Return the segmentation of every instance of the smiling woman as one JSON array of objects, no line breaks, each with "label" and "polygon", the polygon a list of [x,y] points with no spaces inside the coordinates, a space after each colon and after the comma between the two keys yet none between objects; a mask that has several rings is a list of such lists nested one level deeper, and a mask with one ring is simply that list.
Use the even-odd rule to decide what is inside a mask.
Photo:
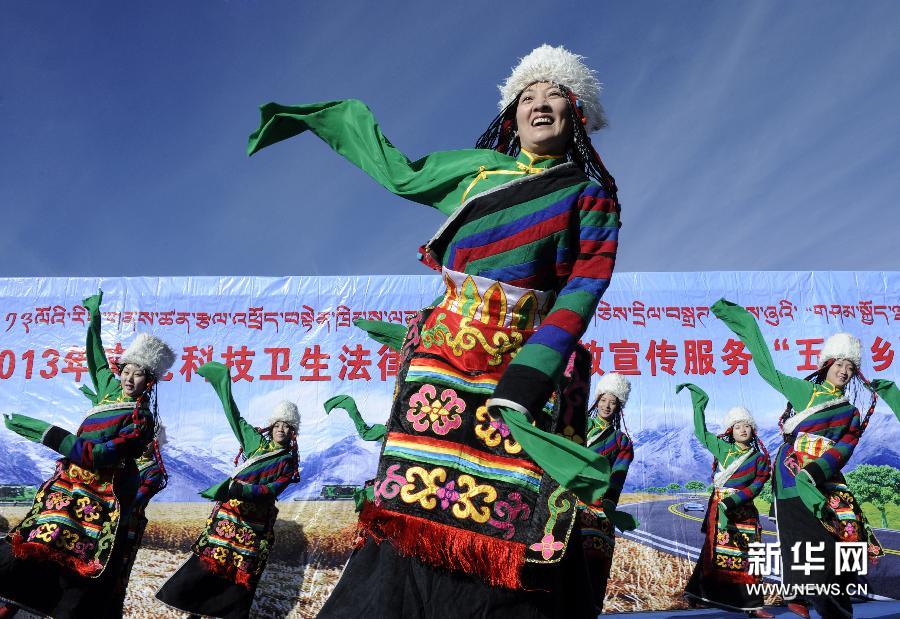
[{"label": "smiling woman", "polygon": [[548,156],[555,155],[560,157],[570,139],[572,131],[568,118],[568,109],[569,103],[565,94],[560,86],[546,82],[539,82],[526,87],[518,99],[516,110],[516,125],[521,148],[537,155]]},{"label": "smiling woman", "polygon": [[133,519],[159,487],[139,472],[136,462],[149,448],[158,456],[155,433],[159,426],[153,389],[175,360],[174,352],[159,338],[142,332],[137,336],[118,361],[124,368],[120,381],[110,368],[100,337],[100,312],[102,292],[83,301],[91,316],[86,345],[87,364],[94,390],[83,385],[82,390],[93,405],[76,433],[23,415],[12,415],[3,419],[7,428],[62,455],[57,462],[56,473],[42,485],[27,516],[0,543],[0,598],[48,616],[83,617],[121,617],[122,594],[127,583],[129,555],[134,548],[129,539]]},{"label": "smiling woman", "polygon": [[449,219],[421,249],[421,261],[441,272],[447,291],[433,306],[424,308],[405,334],[401,349],[402,362],[374,487],[374,497],[360,512],[358,546],[320,617],[438,617],[443,616],[594,617],[576,517],[577,500],[597,501],[608,483],[609,464],[603,456],[583,447],[590,357],[577,344],[611,279],[617,248],[620,215],[615,183],[594,149],[587,133],[605,126],[597,78],[575,53],[544,45],[522,59],[501,88],[500,111],[473,149],[437,152],[413,163],[385,138],[368,109],[360,101],[346,100],[295,106],[264,105],[260,128],[251,136],[250,153],[309,129],[393,193],[440,210]]}]

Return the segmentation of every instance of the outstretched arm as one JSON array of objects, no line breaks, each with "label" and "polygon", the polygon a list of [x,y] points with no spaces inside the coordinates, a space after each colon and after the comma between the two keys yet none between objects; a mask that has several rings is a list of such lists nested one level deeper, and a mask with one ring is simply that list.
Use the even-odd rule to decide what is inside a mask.
[{"label": "outstretched arm", "polygon": [[7,428],[34,442],[40,442],[78,465],[89,469],[112,466],[125,459],[139,457],[153,437],[154,423],[151,416],[139,412],[137,421],[124,427],[111,439],[104,441],[94,441],[80,437],[60,427],[27,416],[15,414],[4,417],[4,422]]},{"label": "outstretched arm", "polygon": [[386,427],[382,424],[376,424],[372,425],[366,424],[361,415],[353,398],[347,395],[339,395],[328,399],[324,404],[325,412],[329,413],[336,408],[344,409],[356,427],[357,433],[362,440],[369,441],[382,440],[386,432]]},{"label": "outstretched arm", "polygon": [[713,304],[710,310],[736,334],[750,351],[755,367],[762,378],[789,400],[795,410],[800,411],[806,409],[813,393],[814,385],[808,381],[785,375],[776,369],[769,350],[753,316],[744,308],[723,298]]},{"label": "outstretched arm", "polygon": [[265,147],[309,130],[392,193],[419,203],[434,207],[448,215],[457,208],[466,185],[465,179],[475,176],[480,165],[492,166],[509,161],[509,157],[493,151],[475,149],[437,152],[412,162],[385,137],[368,107],[359,100],[349,99],[291,106],[269,103],[261,107],[260,127],[249,137],[248,154],[252,155]]},{"label": "outstretched arm", "polygon": [[225,415],[234,434],[240,443],[245,454],[250,454],[257,450],[264,440],[263,436],[250,424],[242,418],[237,406],[232,397],[230,371],[225,365],[217,362],[207,362],[198,369],[197,373],[207,379],[221,401]]},{"label": "outstretched arm", "polygon": [[693,415],[695,435],[700,442],[706,449],[710,451],[717,460],[724,465],[724,460],[727,455],[730,445],[706,429],[705,420],[705,409],[708,404],[709,398],[707,394],[702,389],[695,385],[690,383],[685,383],[676,386],[676,394],[685,388],[689,390],[691,396],[694,413]]},{"label": "outstretched arm", "polygon": [[570,354],[585,331],[603,294],[609,285],[614,268],[620,224],[618,204],[598,185],[590,183],[579,199],[579,251],[570,276],[547,316],[510,363],[500,380],[488,405],[505,406],[536,418],[558,383]]},{"label": "outstretched arm", "polygon": [[891,409],[900,421],[900,390],[893,381],[882,379],[876,379],[871,381],[872,387]]},{"label": "outstretched arm", "polygon": [[[101,319],[99,310],[103,294],[101,289],[97,294],[83,300],[82,304],[90,313],[90,320],[86,340],[86,358],[89,372],[94,388],[95,395],[91,398],[95,405],[107,398],[115,398],[122,392],[120,383],[111,370],[101,340]],[[85,394],[91,397],[85,389]]]}]

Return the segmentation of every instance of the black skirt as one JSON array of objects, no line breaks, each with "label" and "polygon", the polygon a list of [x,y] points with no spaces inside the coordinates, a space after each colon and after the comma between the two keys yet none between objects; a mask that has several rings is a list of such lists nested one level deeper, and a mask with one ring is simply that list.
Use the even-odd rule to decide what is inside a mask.
[{"label": "black skirt", "polygon": [[0,540],[0,601],[37,614],[50,616],[56,619],[94,619],[121,615],[114,606],[110,593],[120,576],[120,565],[124,561],[120,534],[105,570],[96,578],[86,578],[52,561],[16,557],[10,544],[4,540]]},{"label": "black skirt", "polygon": [[[846,593],[848,585],[857,581],[856,575],[851,573],[836,574],[835,554],[836,540],[804,504],[800,498],[791,498],[781,499],[775,498],[776,520],[782,561],[783,583],[791,585],[806,585],[811,584],[826,585],[837,584],[842,592],[837,595],[819,595],[811,596],[807,599],[823,617],[852,617],[852,605],[849,597]],[[790,569],[794,565],[792,549],[795,543],[801,543],[801,554],[808,544],[821,545],[825,549],[816,554],[822,559],[822,570],[810,572],[808,576],[803,571]]]},{"label": "black skirt", "polygon": [[389,542],[377,543],[370,539],[353,553],[336,587],[318,615],[320,619],[336,619],[365,617],[425,619],[450,618],[488,618],[541,619],[553,617],[578,618],[596,617],[579,536],[577,530],[571,535],[565,557],[556,566],[539,566],[529,581],[539,586],[541,590],[512,590],[488,585],[478,578],[466,574],[449,572],[426,565],[413,558],[400,556]]},{"label": "black skirt", "polygon": [[195,554],[191,554],[189,558],[174,575],[169,578],[156,594],[156,598],[167,605],[187,613],[230,619],[240,619],[248,617],[255,593],[255,586],[249,588],[226,579],[210,571]]},{"label": "black skirt", "polygon": [[[749,594],[748,584],[724,582],[710,578],[705,574],[702,559],[698,561],[685,589],[685,594],[689,597],[704,604],[730,611],[739,612],[747,612],[764,608],[764,600],[761,594]],[[705,547],[701,552],[701,558],[706,551]]]}]

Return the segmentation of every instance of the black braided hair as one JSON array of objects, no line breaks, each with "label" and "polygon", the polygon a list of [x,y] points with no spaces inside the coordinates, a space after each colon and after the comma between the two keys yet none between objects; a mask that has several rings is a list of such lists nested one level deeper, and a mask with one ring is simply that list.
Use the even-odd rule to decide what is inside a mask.
[{"label": "black braided hair", "polygon": [[[556,84],[566,96],[569,119],[572,129],[572,135],[565,154],[567,159],[581,168],[585,174],[599,183],[610,198],[617,201],[617,188],[615,180],[605,167],[594,147],[586,130],[584,116],[575,94],[567,86]],[[515,125],[515,115],[521,93],[518,94],[508,106],[495,117],[487,129],[476,141],[475,148],[493,150],[515,157],[519,154],[521,148]]]}]

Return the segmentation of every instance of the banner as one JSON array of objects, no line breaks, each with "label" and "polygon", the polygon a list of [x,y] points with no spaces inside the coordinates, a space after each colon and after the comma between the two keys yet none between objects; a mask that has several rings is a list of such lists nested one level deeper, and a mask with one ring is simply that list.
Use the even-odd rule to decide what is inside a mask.
[{"label": "banner", "polygon": [[[276,547],[258,594],[256,611],[262,616],[313,616],[330,591],[348,554],[355,518],[351,501],[341,500],[375,474],[380,445],[361,442],[345,413],[326,415],[321,404],[336,393],[354,396],[368,424],[386,421],[398,366],[397,354],[353,326],[357,318],[403,324],[442,293],[440,277],[431,276],[79,278],[0,279],[0,412],[27,414],[75,431],[89,405],[77,386],[90,381],[83,348],[88,315],[80,300],[103,288],[102,338],[113,361],[139,332],[152,332],[165,340],[177,353],[177,361],[158,389],[159,410],[169,440],[162,450],[170,482],[148,508],[150,523],[133,577],[126,608],[131,615],[164,616],[169,611],[153,600],[153,591],[183,562],[212,505],[196,493],[230,475],[238,448],[214,392],[195,371],[208,360],[231,366],[234,398],[246,420],[261,427],[277,402],[286,399],[297,402],[303,419],[298,439],[303,479],[281,495]],[[633,388],[623,416],[636,447],[621,503],[631,505],[643,525],[619,543],[605,609],[609,611],[680,607],[679,596],[702,543],[699,527],[706,501],[681,494],[710,483],[712,458],[693,437],[690,399],[674,393],[676,384],[693,381],[710,394],[707,422],[713,432],[728,409],[741,404],[752,411],[772,454],[780,442],[776,424],[785,400],[758,376],[743,345],[708,309],[721,296],[746,306],[757,318],[778,369],[802,377],[814,370],[825,337],[846,330],[862,339],[862,372],[868,377],[899,379],[900,273],[716,272],[710,273],[617,273],[581,341],[591,353],[593,378],[612,370],[627,375]],[[0,428],[0,530],[25,515],[21,488],[38,486],[54,471],[54,453]],[[881,402],[846,471],[862,464],[900,468],[900,424]],[[888,554],[869,578],[873,584],[900,574],[900,497],[882,511],[868,503],[865,510],[875,527],[892,529],[878,532]],[[635,587],[639,573],[664,573],[653,562],[671,563],[669,582]],[[701,503],[700,512],[684,509],[685,503]]]}]

